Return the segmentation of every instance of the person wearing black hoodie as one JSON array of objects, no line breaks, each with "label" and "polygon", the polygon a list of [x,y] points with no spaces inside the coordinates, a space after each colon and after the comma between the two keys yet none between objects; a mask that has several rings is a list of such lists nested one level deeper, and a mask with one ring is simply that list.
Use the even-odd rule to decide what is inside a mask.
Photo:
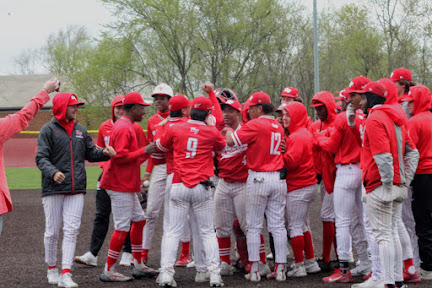
[{"label": "person wearing black hoodie", "polygon": [[[72,265],[78,231],[80,227],[86,189],[86,182],[85,159],[91,162],[106,161],[116,153],[110,146],[102,150],[96,147],[84,126],[77,123],[76,118],[79,106],[85,103],[79,102],[75,94],[67,93],[58,93],[53,99],[53,119],[42,127],[37,142],[36,163],[42,174],[42,202],[45,214],[45,232],[44,236],[45,260],[48,265],[47,279],[50,284],[56,284],[60,287],[79,287],[72,279],[70,271]],[[62,274],[60,277],[56,266],[57,258],[57,244],[62,221],[63,223],[62,266]]]}]

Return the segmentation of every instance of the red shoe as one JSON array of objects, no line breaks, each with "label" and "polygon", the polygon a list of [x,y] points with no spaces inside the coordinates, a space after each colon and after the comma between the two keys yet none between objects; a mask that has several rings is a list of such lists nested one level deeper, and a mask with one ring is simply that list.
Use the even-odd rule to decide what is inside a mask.
[{"label": "red shoe", "polygon": [[179,260],[175,263],[175,267],[186,267],[187,265],[187,264],[191,263],[192,259],[190,255],[180,255],[180,256]]},{"label": "red shoe", "polygon": [[416,272],[412,274],[407,272],[404,269],[403,274],[404,282],[408,283],[412,283],[419,284],[421,282],[421,278],[417,271]]},{"label": "red shoe", "polygon": [[349,283],[353,282],[352,276],[350,271],[346,272],[348,273],[343,273],[339,270],[341,269],[335,269],[333,274],[331,276],[325,277],[322,280],[323,283]]},{"label": "red shoe", "polygon": [[371,272],[368,274],[361,277],[365,280],[367,280],[372,276],[372,272]]}]

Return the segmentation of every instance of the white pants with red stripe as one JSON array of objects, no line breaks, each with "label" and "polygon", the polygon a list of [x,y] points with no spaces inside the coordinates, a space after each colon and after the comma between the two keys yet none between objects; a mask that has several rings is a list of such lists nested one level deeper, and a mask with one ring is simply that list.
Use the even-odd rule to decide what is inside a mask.
[{"label": "white pants with red stripe", "polygon": [[139,222],[145,220],[145,215],[139,200],[138,197],[138,193],[121,192],[110,190],[106,190],[111,199],[112,215],[113,215],[114,227],[115,230],[124,231],[129,231],[131,226],[131,222]]},{"label": "white pants with red stripe", "polygon": [[[368,208],[370,221],[373,233],[379,246],[380,262],[382,266],[383,279],[385,284],[393,284],[397,281],[403,281],[403,265],[401,244],[400,243],[398,229],[398,222],[401,216],[402,202],[404,199],[398,198],[398,200],[388,201],[385,202],[381,200],[386,198],[384,193],[389,193],[381,185],[367,195],[366,201]],[[393,186],[392,195],[400,195],[400,190],[404,189],[397,186]]]},{"label": "white pants with red stripe", "polygon": [[286,198],[286,212],[288,219],[288,224],[289,234],[291,238],[299,236],[303,236],[303,233],[310,231],[309,224],[309,210],[310,206],[315,199],[317,194],[318,187],[317,183],[306,187],[288,192]]},{"label": "white pants with red stripe", "polygon": [[[362,171],[358,164],[339,165],[338,163],[333,196],[335,220],[337,247],[338,259],[346,261],[350,259],[352,251],[352,240],[356,240],[354,243],[361,262],[368,262],[367,243],[363,221],[362,204],[361,200],[362,192]],[[352,229],[353,237],[351,234],[351,225]]]},{"label": "white pants with red stripe", "polygon": [[160,164],[154,166],[151,179],[147,197],[146,220],[146,224],[144,228],[143,235],[143,249],[150,250],[152,238],[154,233],[156,223],[164,200],[166,188],[166,178],[167,180],[166,164]]},{"label": "white pants with red stripe", "polygon": [[169,210],[170,208],[168,228],[162,239],[161,258],[161,272],[166,272],[174,276],[174,266],[176,259],[178,246],[184,226],[187,224],[189,212],[192,211],[195,217],[192,219],[196,224],[198,233],[201,237],[203,246],[205,253],[205,262],[208,263],[208,271],[211,273],[220,273],[220,263],[217,239],[214,229],[214,207],[211,189],[207,189],[202,185],[199,184],[193,188],[189,188],[180,182],[172,185],[170,193]]},{"label": "white pants with red stripe", "polygon": [[380,257],[378,244],[374,235],[372,231],[372,229],[369,218],[369,214],[367,206],[367,204],[363,202],[363,220],[365,228],[368,244],[369,250],[371,255],[372,265],[372,278],[376,281],[381,280],[382,274]]},{"label": "white pants with red stripe", "polygon": [[233,231],[233,222],[236,216],[237,217],[240,225],[240,227],[245,234],[247,233],[246,226],[246,182],[237,182],[231,183],[225,182],[225,180],[221,178],[217,186],[214,198],[215,210],[215,225],[217,236],[221,238],[230,237]]},{"label": "white pants with red stripe", "polygon": [[275,263],[286,263],[287,249],[287,235],[285,225],[285,215],[286,197],[287,189],[285,180],[280,180],[280,173],[276,171],[274,172],[256,172],[249,169],[249,175],[247,181],[246,209],[247,235],[247,241],[249,261],[256,262],[260,260],[259,251],[260,253],[260,235],[263,229],[264,213],[267,218],[268,231],[272,234],[274,240],[275,252]]},{"label": "white pants with red stripe", "polygon": [[45,215],[45,232],[44,236],[45,256],[45,262],[50,266],[56,266],[57,258],[57,246],[61,226],[63,221],[62,265],[62,269],[71,269],[75,252],[76,244],[80,226],[84,203],[84,193],[72,195],[57,194],[41,197]]}]

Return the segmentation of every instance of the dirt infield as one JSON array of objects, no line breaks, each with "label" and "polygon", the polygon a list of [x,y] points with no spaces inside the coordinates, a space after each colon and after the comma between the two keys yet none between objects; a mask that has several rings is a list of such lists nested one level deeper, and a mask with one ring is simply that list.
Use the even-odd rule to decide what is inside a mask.
[{"label": "dirt infield", "polygon": [[[46,265],[44,261],[43,237],[44,231],[44,216],[39,190],[12,190],[15,211],[4,215],[4,222],[3,233],[0,238],[0,287],[50,287],[46,279]],[[102,271],[108,249],[109,239],[106,239],[98,260],[98,267],[88,267],[74,263],[72,271],[74,281],[78,283],[80,287],[157,287],[154,279],[138,280],[126,283],[104,283],[99,280],[99,276]],[[223,277],[226,287],[283,287],[287,286],[296,287],[350,287],[350,284],[321,284],[321,278],[328,275],[322,273],[301,279],[289,279],[282,284],[275,281],[262,280],[259,284],[254,284],[244,281],[242,273],[237,273],[232,277]],[[90,190],[86,196],[81,228],[76,250],[76,255],[81,255],[88,250],[95,207],[95,190]],[[310,216],[313,237],[317,256],[321,251],[321,224],[319,214],[319,202],[317,198],[313,205]],[[190,268],[177,268],[175,278],[179,287],[208,287],[207,283],[198,284],[193,281],[196,270]],[[159,267],[160,253],[159,247],[161,238],[162,217],[160,216],[153,240],[153,248],[149,256],[149,264],[153,267]],[[432,281],[414,286],[418,288],[432,287]],[[120,267],[118,271],[131,275],[131,269],[126,267]],[[61,266],[60,257],[61,253],[59,248],[58,265]],[[111,227],[107,238],[114,232]],[[356,282],[362,281],[360,277],[355,277]],[[267,253],[270,251],[267,245]]]}]

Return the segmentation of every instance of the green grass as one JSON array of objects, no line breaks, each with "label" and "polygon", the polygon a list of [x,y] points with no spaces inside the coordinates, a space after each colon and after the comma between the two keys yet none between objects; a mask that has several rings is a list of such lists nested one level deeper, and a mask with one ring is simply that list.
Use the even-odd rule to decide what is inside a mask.
[{"label": "green grass", "polygon": [[[41,173],[39,169],[35,167],[35,168],[5,168],[9,189],[41,189]],[[97,180],[101,172],[101,168],[98,166],[86,166],[87,176],[87,189],[96,189]],[[141,170],[141,174],[144,175],[145,170],[146,166],[142,166]]]}]

